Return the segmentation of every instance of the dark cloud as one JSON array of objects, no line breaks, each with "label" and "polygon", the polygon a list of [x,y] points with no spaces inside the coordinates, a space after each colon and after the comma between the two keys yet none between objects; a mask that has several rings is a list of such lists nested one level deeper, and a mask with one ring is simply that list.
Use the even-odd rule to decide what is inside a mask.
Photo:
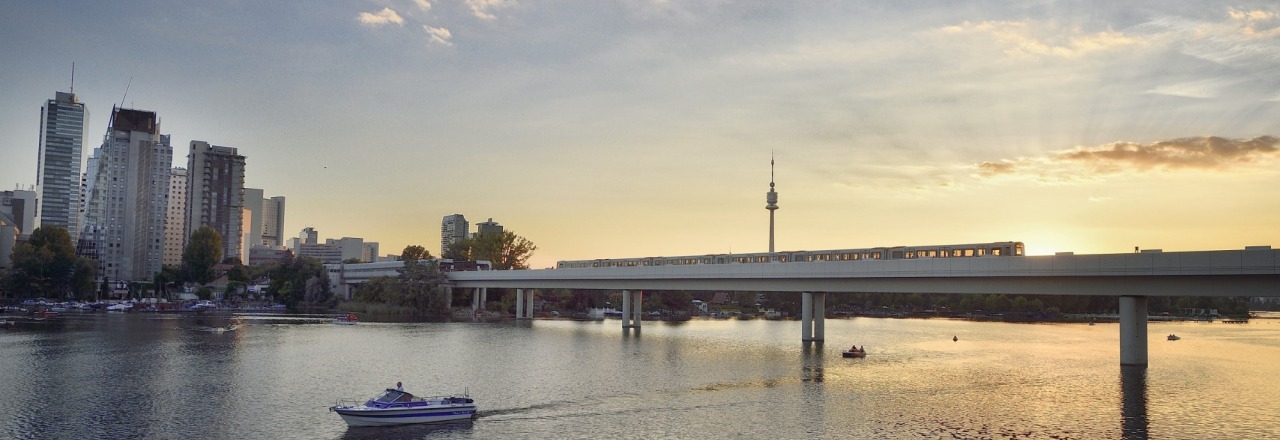
[{"label": "dark cloud", "polygon": [[1056,155],[1053,160],[1083,164],[1101,172],[1116,172],[1126,169],[1148,170],[1153,169],[1220,169],[1235,164],[1249,163],[1277,152],[1280,139],[1269,135],[1247,140],[1230,139],[1219,137],[1206,137],[1184,138],[1145,144],[1126,142],[1118,142],[1094,148],[1083,148]]}]

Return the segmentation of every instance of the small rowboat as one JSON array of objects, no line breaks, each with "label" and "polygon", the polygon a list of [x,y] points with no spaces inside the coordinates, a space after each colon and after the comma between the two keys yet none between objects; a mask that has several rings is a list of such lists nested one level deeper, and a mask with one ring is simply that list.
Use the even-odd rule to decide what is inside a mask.
[{"label": "small rowboat", "polygon": [[864,358],[866,355],[865,348],[860,350],[848,350],[842,351],[842,357],[847,358]]}]

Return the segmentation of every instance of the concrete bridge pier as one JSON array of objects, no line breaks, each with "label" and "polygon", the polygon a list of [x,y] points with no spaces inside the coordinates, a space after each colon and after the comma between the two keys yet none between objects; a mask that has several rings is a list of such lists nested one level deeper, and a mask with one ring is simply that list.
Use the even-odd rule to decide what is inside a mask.
[{"label": "concrete bridge pier", "polygon": [[473,313],[479,311],[483,311],[484,304],[487,300],[487,288],[482,287],[480,288],[475,288],[473,291],[473,298],[472,307]]},{"label": "concrete bridge pier", "polygon": [[824,340],[825,301],[826,297],[826,292],[820,293],[802,292],[802,306],[801,310],[802,332],[802,342],[820,341]]},{"label": "concrete bridge pier", "polygon": [[534,311],[533,290],[530,290],[525,296],[525,310],[524,317],[527,319],[533,319],[534,315]]},{"label": "concrete bridge pier", "polygon": [[[526,301],[524,289],[516,289],[515,300],[515,315],[516,319],[528,319],[532,317],[532,314],[525,314],[525,301]],[[528,299],[531,305],[531,298]]]},{"label": "concrete bridge pier", "polygon": [[1120,347],[1120,360],[1122,366],[1148,367],[1148,350],[1147,317],[1148,310],[1147,297],[1143,296],[1120,296],[1119,301]]},{"label": "concrete bridge pier", "polygon": [[639,330],[641,327],[641,318],[643,291],[637,291],[633,294],[630,290],[622,290],[622,328],[625,330],[633,328]]}]

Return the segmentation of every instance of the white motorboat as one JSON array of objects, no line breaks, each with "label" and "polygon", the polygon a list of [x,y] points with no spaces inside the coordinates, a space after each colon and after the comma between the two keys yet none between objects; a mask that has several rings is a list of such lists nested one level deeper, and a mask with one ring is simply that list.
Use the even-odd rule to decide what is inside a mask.
[{"label": "white motorboat", "polygon": [[381,394],[362,403],[341,401],[334,406],[330,407],[330,411],[338,413],[350,427],[373,426],[383,426],[408,424],[446,422],[471,419],[476,417],[477,407],[473,400],[466,395],[460,396],[446,396],[418,397],[406,392],[386,388]]}]

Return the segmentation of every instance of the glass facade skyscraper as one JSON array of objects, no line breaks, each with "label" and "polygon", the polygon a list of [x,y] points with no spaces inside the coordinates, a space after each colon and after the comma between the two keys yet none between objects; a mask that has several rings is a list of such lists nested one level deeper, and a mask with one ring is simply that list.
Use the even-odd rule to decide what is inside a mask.
[{"label": "glass facade skyscraper", "polygon": [[73,237],[78,235],[80,223],[81,170],[84,137],[89,112],[73,93],[56,92],[55,98],[47,101],[41,108],[41,123],[37,171],[38,223],[42,226],[55,226],[66,228]]}]

